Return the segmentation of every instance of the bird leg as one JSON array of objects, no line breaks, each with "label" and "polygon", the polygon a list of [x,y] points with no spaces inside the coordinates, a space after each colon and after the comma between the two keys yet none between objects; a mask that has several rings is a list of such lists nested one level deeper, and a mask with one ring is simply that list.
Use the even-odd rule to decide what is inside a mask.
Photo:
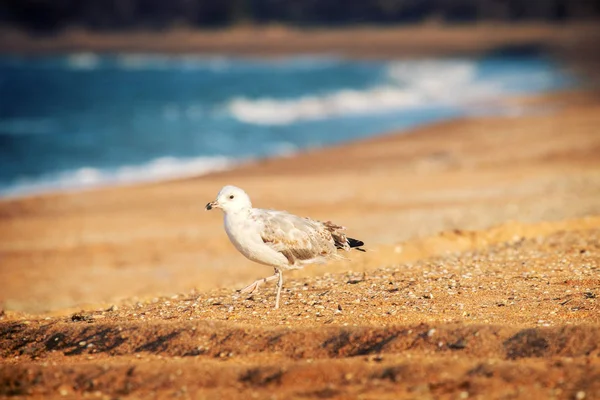
[{"label": "bird leg", "polygon": [[277,279],[279,274],[277,269],[276,271],[275,269],[275,274],[271,276],[257,280],[251,284],[239,290],[240,293],[247,293],[251,294],[258,290],[260,285],[271,281]]},{"label": "bird leg", "polygon": [[276,269],[278,277],[279,277],[277,284],[277,293],[276,300],[275,309],[278,309],[279,307],[280,297],[283,283],[283,279],[282,272],[281,270]]}]

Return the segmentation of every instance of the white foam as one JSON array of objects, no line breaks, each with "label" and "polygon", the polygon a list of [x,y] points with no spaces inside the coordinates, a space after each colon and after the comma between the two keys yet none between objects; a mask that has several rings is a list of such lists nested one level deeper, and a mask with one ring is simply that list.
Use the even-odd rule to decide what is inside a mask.
[{"label": "white foam", "polygon": [[411,107],[416,107],[422,104],[424,99],[412,93],[391,87],[382,86],[363,91],[355,90],[344,90],[322,96],[307,96],[295,99],[281,100],[267,98],[254,100],[238,97],[228,103],[227,108],[231,115],[242,122],[259,125],[285,125],[304,120],[316,120],[351,114],[369,114]]},{"label": "white foam", "polygon": [[177,55],[146,54],[142,53],[135,53],[133,54],[121,54],[116,57],[116,63],[118,67],[126,70],[165,69],[179,69],[187,70],[208,69],[216,72],[225,71],[232,67],[243,65],[247,67],[251,66],[260,67],[293,69],[300,70],[307,69],[311,70],[321,68],[331,67],[337,63],[341,62],[339,58],[323,56],[316,56],[288,57],[277,59],[261,59],[247,58],[239,59],[223,56]]},{"label": "white foam", "polygon": [[67,58],[67,62],[70,67],[74,69],[87,70],[91,70],[97,68],[100,62],[100,58],[97,54],[93,53],[89,53],[78,53],[70,54]]},{"label": "white foam", "polygon": [[449,103],[459,103],[470,99],[499,94],[500,86],[493,83],[480,81],[477,77],[477,66],[475,61],[466,61],[452,60],[438,61],[427,60],[423,61],[407,61],[390,63],[387,69],[387,75],[397,85],[411,92],[417,93],[428,100]]},{"label": "white foam", "polygon": [[260,98],[256,99],[237,97],[229,101],[225,107],[228,113],[238,120],[248,124],[265,125],[285,125],[301,121],[317,120],[354,114],[358,115],[384,113],[396,110],[403,110],[425,106],[466,104],[483,99],[489,99],[502,93],[502,87],[498,84],[477,80],[477,68],[474,61],[403,61],[390,63],[386,71],[386,83],[362,90],[353,90],[345,89],[326,94],[287,99]]},{"label": "white foam", "polygon": [[116,63],[120,68],[130,70],[159,69],[181,69],[185,70],[204,69],[210,69],[219,71],[227,69],[231,64],[231,60],[224,57],[216,56],[208,57],[188,55],[177,56],[173,55],[147,54],[140,53],[136,54],[124,54],[117,56]]},{"label": "white foam", "polygon": [[31,179],[23,178],[8,187],[0,189],[0,196],[15,197],[53,191],[82,189],[112,185],[148,182],[195,176],[226,169],[234,165],[234,161],[226,157],[215,156],[213,157],[181,158],[169,157],[162,157],[141,165],[124,166],[113,169],[101,169],[86,167]]}]

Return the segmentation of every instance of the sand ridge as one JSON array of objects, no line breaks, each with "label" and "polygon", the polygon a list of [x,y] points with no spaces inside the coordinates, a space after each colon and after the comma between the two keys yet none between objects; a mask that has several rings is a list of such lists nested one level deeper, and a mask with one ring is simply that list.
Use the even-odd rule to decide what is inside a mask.
[{"label": "sand ridge", "polygon": [[[248,299],[225,290],[185,294],[113,306],[104,310],[76,312],[69,316],[40,319],[14,316],[0,325],[0,355],[4,366],[0,373],[0,395],[26,395],[36,397],[75,395],[90,396],[179,397],[226,398],[283,396],[287,398],[424,398],[487,398],[491,392],[495,397],[594,398],[600,391],[596,377],[600,372],[600,315],[597,296],[600,291],[600,231],[596,218],[593,230],[563,230],[547,235],[515,239],[471,251],[427,259],[415,263],[395,264],[361,273],[333,273],[289,282],[283,293],[283,309],[272,310],[273,291],[267,288]],[[538,233],[549,231],[546,223]]]}]

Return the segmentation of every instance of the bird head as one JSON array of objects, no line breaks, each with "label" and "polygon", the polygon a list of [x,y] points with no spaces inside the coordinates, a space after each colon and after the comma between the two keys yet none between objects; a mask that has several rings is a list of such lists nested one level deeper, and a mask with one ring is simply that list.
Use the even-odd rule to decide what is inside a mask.
[{"label": "bird head", "polygon": [[245,209],[251,208],[252,206],[249,196],[240,188],[229,185],[222,188],[214,201],[210,202],[206,205],[206,210],[211,210],[214,208],[220,208],[225,212],[236,212]]}]

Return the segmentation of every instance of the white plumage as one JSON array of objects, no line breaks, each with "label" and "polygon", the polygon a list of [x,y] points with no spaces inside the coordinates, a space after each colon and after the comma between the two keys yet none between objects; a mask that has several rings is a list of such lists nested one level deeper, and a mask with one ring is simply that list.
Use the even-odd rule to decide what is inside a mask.
[{"label": "white plumage", "polygon": [[329,222],[322,222],[290,214],[286,212],[253,208],[249,196],[241,189],[234,186],[224,186],[214,201],[207,204],[206,209],[221,208],[224,213],[224,227],[229,238],[238,251],[250,260],[274,267],[275,275],[258,280],[240,291],[247,293],[251,293],[264,283],[278,278],[276,304],[274,308],[278,308],[283,281],[282,270],[300,268],[306,264],[321,263],[331,259],[344,258],[337,254],[337,249],[349,250],[355,248],[362,251],[363,242],[349,238],[342,232],[345,228]]}]

